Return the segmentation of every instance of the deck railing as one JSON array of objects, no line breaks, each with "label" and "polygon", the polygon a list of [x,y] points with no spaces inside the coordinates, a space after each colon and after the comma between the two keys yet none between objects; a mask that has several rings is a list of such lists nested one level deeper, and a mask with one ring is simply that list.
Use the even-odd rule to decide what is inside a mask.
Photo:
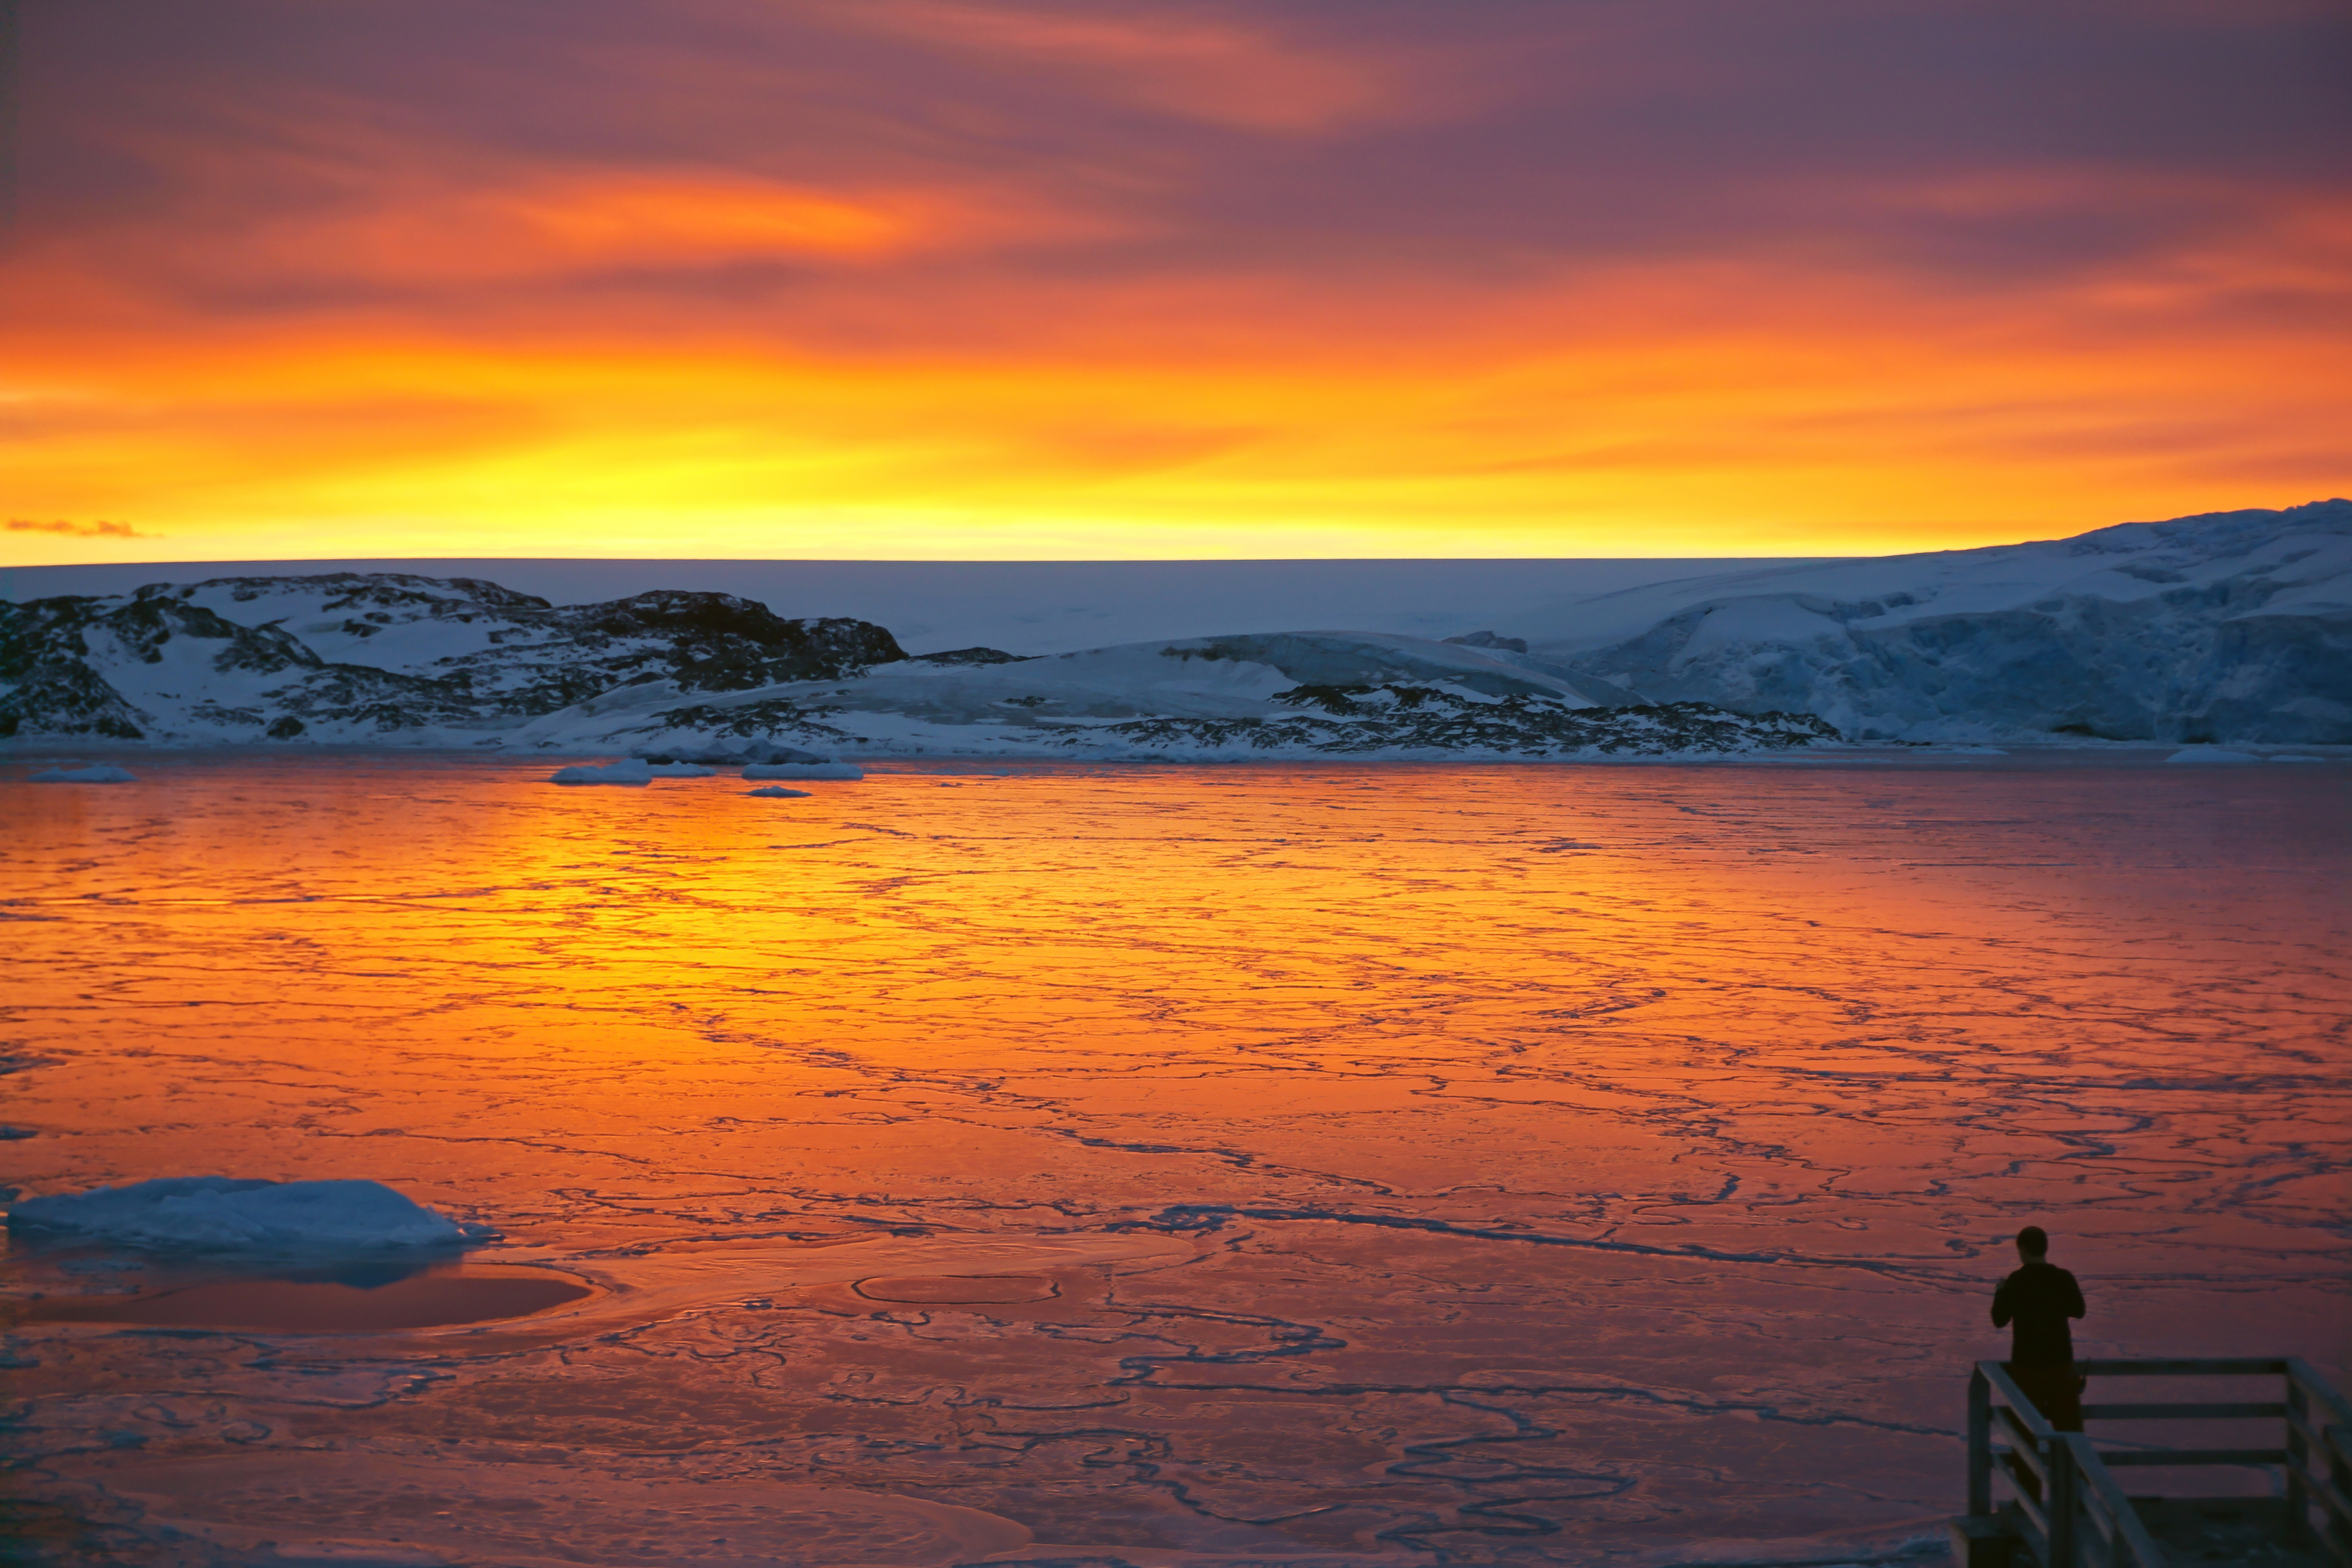
[{"label": "deck railing", "polygon": [[[2284,1423],[2283,1441],[2276,1447],[2217,1448],[2099,1448],[2087,1435],[2055,1432],[2000,1361],[1978,1363],[1969,1385],[1968,1500],[1970,1519],[2005,1521],[2044,1568],[2168,1568],[2165,1555],[2113,1470],[2129,1467],[2257,1466],[2279,1469],[2291,1526],[2312,1533],[2326,1554],[2345,1568],[2352,1568],[2352,1406],[2305,1362],[2292,1357],[2077,1361],[2074,1370],[2088,1377],[2280,1376],[2284,1384],[2280,1400],[2084,1404],[2084,1421],[2278,1418]],[[2011,1494],[1996,1508],[1996,1482]]]}]

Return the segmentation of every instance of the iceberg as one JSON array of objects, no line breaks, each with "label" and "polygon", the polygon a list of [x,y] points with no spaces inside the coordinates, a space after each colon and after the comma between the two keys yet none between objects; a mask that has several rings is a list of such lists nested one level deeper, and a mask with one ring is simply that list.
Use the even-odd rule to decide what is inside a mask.
[{"label": "iceberg", "polygon": [[135,776],[121,768],[103,765],[97,765],[80,768],[56,768],[31,774],[29,782],[56,783],[114,783],[136,781]]},{"label": "iceberg", "polygon": [[375,1181],[356,1179],[281,1182],[215,1176],[154,1178],[130,1185],[17,1201],[7,1217],[10,1232],[157,1250],[189,1251],[332,1251],[454,1247],[496,1235],[486,1227],[459,1225]]}]

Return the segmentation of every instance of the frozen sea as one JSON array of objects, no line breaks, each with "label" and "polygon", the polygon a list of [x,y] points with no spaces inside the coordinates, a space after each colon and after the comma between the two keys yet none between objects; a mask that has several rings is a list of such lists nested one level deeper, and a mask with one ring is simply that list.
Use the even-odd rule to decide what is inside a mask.
[{"label": "frozen sea", "polygon": [[[1927,1554],[1958,1503],[1965,1368],[2004,1349],[1985,1312],[2017,1227],[2042,1223],[2090,1296],[2082,1354],[2305,1354],[2340,1381],[2352,1359],[2352,768],[2164,768],[2153,754],[1685,766],[902,767],[768,800],[728,774],[619,790],[551,787],[548,764],[468,758],[139,753],[134,784],[28,787],[29,754],[0,767],[6,1178],[29,1197],[168,1176],[373,1179],[504,1239],[425,1268],[288,1265],[12,1242],[5,1264],[10,1526],[54,1559],[180,1564],[1244,1564],[1843,1562]],[[367,1314],[467,1289],[526,1315],[408,1330]],[[331,1333],[269,1320],[334,1296]]]}]

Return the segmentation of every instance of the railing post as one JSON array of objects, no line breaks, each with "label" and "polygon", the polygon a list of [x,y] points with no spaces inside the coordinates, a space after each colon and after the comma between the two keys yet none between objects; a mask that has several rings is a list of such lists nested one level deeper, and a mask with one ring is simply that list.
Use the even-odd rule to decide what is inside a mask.
[{"label": "railing post", "polygon": [[1972,1368],[1968,1393],[1968,1463],[1967,1479],[1968,1512],[1974,1517],[1990,1516],[1992,1511],[1991,1490],[1991,1414],[1990,1384],[1980,1365]]},{"label": "railing post", "polygon": [[2048,1523],[2048,1560],[2043,1568],[2077,1568],[2077,1480],[2074,1451],[2063,1434],[2047,1440],[2048,1480],[2046,1505]]},{"label": "railing post", "polygon": [[2285,1399],[2291,1417],[2287,1423],[2284,1446],[2286,1450],[2285,1489],[2289,1515],[2298,1528],[2307,1525],[2312,1499],[2309,1483],[2309,1469],[2312,1455],[2294,1416],[2309,1421],[2310,1400],[2293,1371],[2284,1375]]}]

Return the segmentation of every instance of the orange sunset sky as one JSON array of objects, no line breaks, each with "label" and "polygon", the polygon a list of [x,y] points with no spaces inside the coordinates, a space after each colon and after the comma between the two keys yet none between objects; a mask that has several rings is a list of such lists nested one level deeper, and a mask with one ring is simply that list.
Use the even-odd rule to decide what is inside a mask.
[{"label": "orange sunset sky", "polygon": [[2352,491],[2352,12],[2336,0],[19,0],[14,225],[0,270],[0,564],[417,556],[803,557],[935,559],[1822,554],[1958,547]]}]

